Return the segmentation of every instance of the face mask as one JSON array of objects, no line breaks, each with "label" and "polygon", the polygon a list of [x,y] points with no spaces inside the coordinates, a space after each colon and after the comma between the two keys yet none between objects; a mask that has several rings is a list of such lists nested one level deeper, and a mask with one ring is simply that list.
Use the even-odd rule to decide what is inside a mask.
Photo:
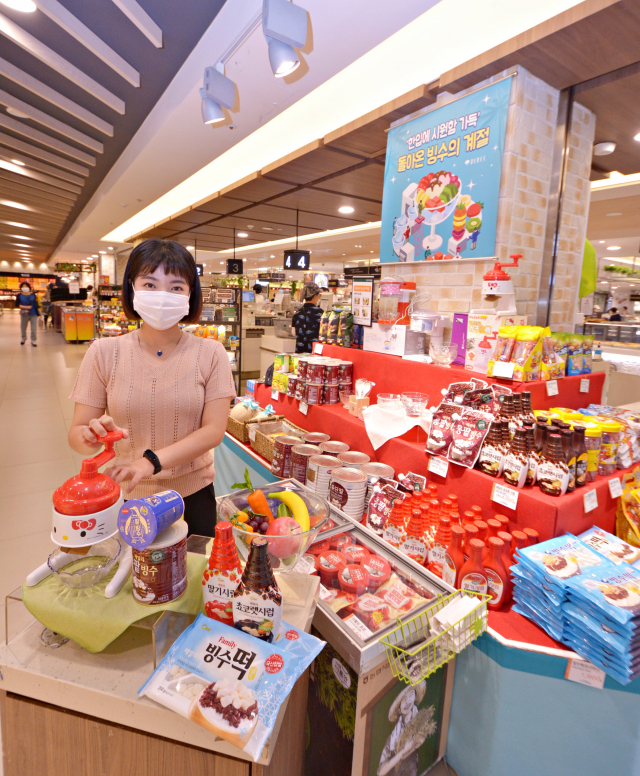
[{"label": "face mask", "polygon": [[30,294],[30,290],[28,288],[24,287],[21,289],[21,293],[24,295],[28,295]]},{"label": "face mask", "polygon": [[156,330],[166,330],[178,323],[189,311],[189,296],[161,291],[140,290],[134,291],[133,308],[140,315],[143,321]]}]

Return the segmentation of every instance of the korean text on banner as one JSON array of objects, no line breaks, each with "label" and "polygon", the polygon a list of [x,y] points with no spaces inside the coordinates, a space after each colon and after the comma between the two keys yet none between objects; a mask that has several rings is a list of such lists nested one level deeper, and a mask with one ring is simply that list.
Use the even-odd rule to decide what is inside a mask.
[{"label": "korean text on banner", "polygon": [[380,263],[391,263],[430,260],[436,259],[494,257],[502,158],[512,78],[509,77],[394,126],[388,133],[382,211]]}]

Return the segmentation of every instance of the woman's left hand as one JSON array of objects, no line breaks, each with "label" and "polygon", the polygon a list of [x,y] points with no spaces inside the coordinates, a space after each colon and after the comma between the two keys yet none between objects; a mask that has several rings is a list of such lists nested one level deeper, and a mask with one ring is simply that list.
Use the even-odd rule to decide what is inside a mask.
[{"label": "woman's left hand", "polygon": [[146,478],[152,476],[154,472],[153,464],[146,458],[140,458],[130,463],[111,467],[105,470],[104,473],[113,479],[119,484],[126,480],[130,480],[130,484],[126,490],[128,494],[137,486],[142,478]]}]

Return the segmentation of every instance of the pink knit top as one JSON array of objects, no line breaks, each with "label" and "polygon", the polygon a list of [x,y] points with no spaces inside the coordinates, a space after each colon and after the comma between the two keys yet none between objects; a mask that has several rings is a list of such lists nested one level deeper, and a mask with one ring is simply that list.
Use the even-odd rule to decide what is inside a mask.
[{"label": "pink knit top", "polygon": [[[227,354],[221,343],[184,333],[177,346],[166,360],[153,365],[147,360],[140,345],[138,330],[122,336],[97,340],[90,347],[83,360],[70,397],[73,401],[103,410],[114,419],[117,426],[128,430],[129,438],[116,444],[116,465],[139,459],[145,449],[160,450],[184,438],[201,427],[204,403],[221,398],[233,398],[236,393]],[[167,489],[177,490],[184,498],[213,482],[215,477],[212,453],[208,452],[189,463],[178,466],[142,480],[128,497],[139,498]]]}]

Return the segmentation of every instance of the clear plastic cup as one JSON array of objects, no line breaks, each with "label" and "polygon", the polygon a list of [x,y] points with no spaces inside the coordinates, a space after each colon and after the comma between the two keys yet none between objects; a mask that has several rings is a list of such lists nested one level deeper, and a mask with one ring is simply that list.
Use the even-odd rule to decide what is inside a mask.
[{"label": "clear plastic cup", "polygon": [[406,392],[402,394],[402,401],[407,416],[412,417],[420,417],[429,400],[429,395],[417,392]]}]

